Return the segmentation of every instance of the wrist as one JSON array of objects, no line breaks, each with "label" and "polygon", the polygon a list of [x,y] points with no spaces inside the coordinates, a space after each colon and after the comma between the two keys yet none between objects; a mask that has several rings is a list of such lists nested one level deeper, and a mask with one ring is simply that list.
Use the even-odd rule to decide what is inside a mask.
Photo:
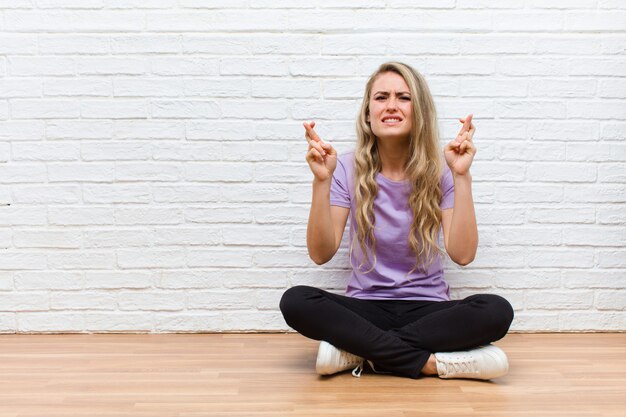
[{"label": "wrist", "polygon": [[321,180],[317,178],[314,178],[312,185],[314,188],[319,188],[321,187],[325,188],[326,187],[330,188],[332,177],[329,177],[329,178],[325,180]]},{"label": "wrist", "polygon": [[454,173],[453,171],[453,178],[455,182],[458,181],[462,181],[470,183],[472,182],[472,177],[469,171],[465,172],[467,173],[462,174]]}]

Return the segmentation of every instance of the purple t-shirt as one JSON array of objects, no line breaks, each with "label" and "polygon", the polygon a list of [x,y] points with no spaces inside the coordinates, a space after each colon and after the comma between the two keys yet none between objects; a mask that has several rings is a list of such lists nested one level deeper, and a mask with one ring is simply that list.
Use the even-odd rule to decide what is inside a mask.
[{"label": "purple t-shirt", "polygon": [[[349,242],[354,241],[351,259],[352,273],[346,291],[347,296],[364,299],[395,299],[445,301],[449,300],[449,288],[443,277],[443,262],[441,256],[437,255],[426,272],[417,270],[407,275],[415,264],[415,255],[412,251],[408,242],[408,234],[411,228],[412,214],[408,201],[411,189],[408,181],[393,181],[378,173],[376,179],[379,189],[374,205],[376,249],[377,262],[374,269],[366,274],[373,262],[373,256],[369,253],[370,263],[365,262],[359,271],[363,255],[355,235],[356,221],[355,217],[356,207],[354,175],[354,151],[338,154],[338,161],[331,184],[330,197],[330,205],[350,208],[350,221]],[[445,163],[441,183],[443,194],[440,204],[441,209],[453,208],[454,202],[454,184],[452,174]]]}]

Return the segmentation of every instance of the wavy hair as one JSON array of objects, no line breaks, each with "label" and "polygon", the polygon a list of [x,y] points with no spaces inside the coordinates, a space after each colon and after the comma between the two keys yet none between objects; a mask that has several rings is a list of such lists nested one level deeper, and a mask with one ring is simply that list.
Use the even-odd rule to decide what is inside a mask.
[{"label": "wavy hair", "polygon": [[[407,275],[418,269],[425,271],[438,254],[442,252],[438,244],[438,240],[441,223],[441,211],[439,205],[442,195],[440,183],[443,164],[440,152],[436,110],[432,96],[425,80],[420,73],[408,65],[397,62],[388,62],[381,65],[371,76],[366,85],[364,97],[356,125],[357,135],[357,143],[355,149],[355,185],[357,233],[355,237],[364,256],[359,268],[367,261],[372,266],[366,273],[372,271],[376,263],[376,240],[374,234],[375,220],[373,211],[374,201],[378,193],[378,188],[375,178],[382,168],[378,148],[378,139],[374,134],[367,119],[372,87],[379,75],[388,72],[393,72],[402,76],[410,90],[412,106],[412,128],[410,134],[409,152],[405,168],[406,176],[411,185],[409,203],[413,216],[408,242],[416,258],[415,266]],[[353,253],[354,238],[350,245],[350,259]],[[368,247],[371,251],[374,263],[372,264],[368,252]]]}]

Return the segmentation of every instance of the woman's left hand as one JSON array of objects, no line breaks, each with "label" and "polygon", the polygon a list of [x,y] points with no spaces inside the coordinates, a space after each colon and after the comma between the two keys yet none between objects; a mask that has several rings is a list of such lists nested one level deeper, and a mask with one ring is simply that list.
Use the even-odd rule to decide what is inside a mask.
[{"label": "woman's left hand", "polygon": [[465,119],[461,118],[460,121],[463,125],[460,130],[455,139],[448,143],[444,149],[444,155],[447,163],[454,175],[464,175],[468,173],[474,157],[476,153],[476,149],[472,141],[475,130],[475,127],[472,123],[473,114],[469,114]]}]

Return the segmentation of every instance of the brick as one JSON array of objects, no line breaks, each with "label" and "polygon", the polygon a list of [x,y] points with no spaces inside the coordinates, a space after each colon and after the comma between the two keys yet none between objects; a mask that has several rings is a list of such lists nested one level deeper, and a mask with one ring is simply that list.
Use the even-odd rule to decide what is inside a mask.
[{"label": "brick", "polygon": [[84,331],[85,325],[84,319],[82,315],[74,313],[66,313],[53,311],[51,312],[41,312],[37,313],[25,312],[17,312],[17,328],[19,332],[50,332],[54,333],[65,332],[80,332]]},{"label": "brick", "polygon": [[577,98],[590,98],[596,95],[597,81],[592,79],[579,79],[574,83],[568,80],[543,80],[539,79],[529,83],[529,97],[554,97]]},{"label": "brick", "polygon": [[45,80],[43,84],[43,92],[45,96],[54,96],[58,97],[69,96],[110,96],[112,92],[111,82],[108,80],[99,80],[74,78],[72,79],[59,79]]},{"label": "brick", "polygon": [[56,249],[61,248],[80,248],[82,242],[81,233],[77,231],[49,230],[18,230],[20,229],[14,231],[13,238],[14,244],[16,248],[52,248]]},{"label": "brick", "polygon": [[526,255],[528,266],[532,267],[547,268],[590,268],[594,266],[593,252],[587,249],[553,248],[555,249],[532,249],[528,251]]},{"label": "brick", "polygon": [[252,203],[265,202],[274,202],[287,201],[287,189],[283,186],[250,184],[248,185],[234,185],[222,191],[222,197],[224,201],[244,203],[248,202]]},{"label": "brick", "polygon": [[566,292],[546,291],[542,291],[540,296],[528,296],[526,299],[526,307],[529,309],[535,309],[558,310],[562,309],[579,310],[589,309],[593,305],[594,295],[593,291],[575,291],[571,290]]},{"label": "brick", "polygon": [[253,266],[252,261],[252,254],[250,251],[242,249],[235,249],[215,248],[208,250],[189,250],[187,258],[187,266],[192,268],[199,267],[223,268],[234,267],[249,267]]},{"label": "brick", "polygon": [[30,121],[0,121],[0,140],[9,140],[13,141],[22,140],[36,140],[44,137],[45,126],[45,122],[29,120]]},{"label": "brick", "polygon": [[80,116],[80,112],[79,103],[67,100],[15,99],[10,102],[11,114],[12,118],[19,119],[38,119],[69,118],[76,118]]},{"label": "brick", "polygon": [[85,142],[81,144],[81,155],[83,160],[88,161],[102,161],[111,160],[115,161],[122,160],[145,160],[150,158],[151,154],[151,147],[145,143],[119,142],[93,143]]},{"label": "brick", "polygon": [[[213,79],[202,79],[196,78],[184,80],[184,95],[188,97],[200,96],[201,97],[249,97],[252,88],[260,89],[261,91],[270,90],[271,84],[266,86],[266,82],[271,82],[271,79],[265,79],[263,83],[251,82],[251,80],[238,78],[221,77]],[[275,95],[268,95],[268,97],[280,97]],[[291,82],[287,85],[292,86],[293,82]]]},{"label": "brick", "polygon": [[162,272],[158,285],[159,288],[172,289],[193,289],[198,288],[202,289],[215,288],[219,288],[223,286],[225,280],[223,278],[226,271],[219,269],[208,269],[196,270],[183,269],[179,270],[167,270]]},{"label": "brick", "polygon": [[8,74],[15,77],[38,76],[74,76],[77,70],[76,62],[73,58],[49,56],[47,57],[13,56],[8,60]]},{"label": "brick", "polygon": [[189,203],[194,202],[213,202],[221,200],[221,187],[217,185],[180,185],[178,186],[155,186],[151,187],[154,201],[160,203],[185,202]]},{"label": "brick", "polygon": [[[46,181],[46,170],[44,164],[22,163],[23,164],[0,165],[0,183],[41,183]],[[12,145],[16,146],[17,144]]]},{"label": "brick", "polygon": [[183,80],[166,78],[144,78],[138,79],[135,78],[131,79],[117,79],[113,81],[113,95],[119,97],[142,97],[146,96],[159,97],[175,97],[183,95]]},{"label": "brick", "polygon": [[532,51],[537,54],[564,55],[595,55],[601,53],[598,49],[598,40],[591,36],[573,36],[569,33],[567,37],[561,36],[555,37],[541,36],[535,37],[534,40]]},{"label": "brick", "polygon": [[120,310],[141,310],[164,311],[175,311],[184,310],[187,303],[186,301],[188,297],[185,292],[168,291],[166,292],[156,292],[142,291],[141,293],[129,292],[120,292],[116,296]]},{"label": "brick", "polygon": [[156,313],[152,315],[153,318],[155,331],[160,332],[173,332],[177,333],[184,332],[190,332],[225,331],[228,327],[224,325],[221,311],[220,312],[195,311],[192,313],[183,313],[179,312],[173,313]]},{"label": "brick", "polygon": [[62,204],[69,204],[78,203],[81,198],[80,196],[81,192],[80,187],[76,186],[56,185],[15,185],[13,191],[13,198],[16,203],[23,204],[47,204],[51,203]]},{"label": "brick", "polygon": [[622,119],[626,118],[626,112],[619,101],[606,101],[600,102],[578,101],[570,101],[566,103],[567,111],[567,118],[594,119]]},{"label": "brick", "polygon": [[561,312],[559,315],[559,323],[560,329],[566,329],[570,331],[587,331],[591,330],[600,331],[619,331],[624,328],[624,324],[626,324],[626,314],[623,312],[613,312],[605,311],[601,312],[591,311],[580,312],[572,311],[570,312]]},{"label": "brick", "polygon": [[80,113],[82,118],[106,118],[117,119],[140,118],[146,118],[148,114],[148,101],[141,100],[115,99],[117,100],[83,100],[81,103]]},{"label": "brick", "polygon": [[150,116],[158,118],[219,118],[221,114],[219,106],[216,101],[186,100],[152,100],[150,106]]},{"label": "brick", "polygon": [[170,163],[155,163],[134,162],[130,163],[117,163],[115,166],[115,181],[132,181],[151,182],[178,181],[181,177],[181,167]]},{"label": "brick", "polygon": [[571,141],[586,141],[597,140],[600,136],[597,122],[573,122],[569,120],[567,121],[547,121],[533,122],[528,128],[528,138],[535,140],[558,140],[570,142]]},{"label": "brick", "polygon": [[223,240],[223,244],[229,246],[237,245],[256,246],[287,246],[289,243],[289,237],[290,231],[282,227],[275,227],[255,224],[248,226],[232,226],[223,228],[222,232]]},{"label": "brick", "polygon": [[114,223],[113,211],[112,207],[93,206],[83,207],[61,206],[53,206],[48,208],[48,216],[50,224],[55,225],[71,226],[90,225],[109,225]]},{"label": "brick", "polygon": [[46,122],[46,138],[51,139],[110,139],[112,135],[112,122],[108,121],[96,120],[85,121],[79,120],[71,120],[63,121],[55,120]]},{"label": "brick", "polygon": [[563,207],[555,208],[543,207],[536,209],[527,211],[526,219],[531,223],[552,223],[556,224],[571,223],[595,223],[595,209],[592,207]]},{"label": "brick", "polygon": [[114,163],[48,163],[48,180],[51,182],[110,182],[114,181]]},{"label": "brick", "polygon": [[529,164],[527,168],[527,179],[534,182],[595,182],[597,178],[597,166],[594,164],[574,163],[570,164],[566,163],[546,163],[539,162]]},{"label": "brick", "polygon": [[585,32],[612,32],[622,30],[626,21],[626,12],[614,10],[610,12],[600,11],[569,11],[565,13],[564,20],[564,29],[568,31]]},{"label": "brick", "polygon": [[148,35],[134,35],[112,36],[110,39],[110,47],[113,54],[134,54],[157,53],[178,53],[182,51],[182,35],[156,35],[150,34]]},{"label": "brick", "polygon": [[65,10],[59,11],[34,12],[30,11],[11,11],[5,12],[5,30],[31,32],[35,31],[54,32],[126,32],[141,31],[144,27],[144,16],[143,12],[109,11],[76,11]]},{"label": "brick", "polygon": [[95,292],[91,291],[71,292],[65,292],[55,291],[50,293],[50,304],[52,310],[116,310],[117,306],[115,294],[108,292]]},{"label": "brick", "polygon": [[150,188],[148,184],[85,184],[83,187],[83,198],[84,202],[89,203],[146,203],[150,202],[151,198]]},{"label": "brick", "polygon": [[17,161],[72,161],[80,158],[80,145],[76,143],[37,143],[21,142],[12,145],[12,160]]},{"label": "brick", "polygon": [[252,207],[243,207],[234,205],[233,207],[217,207],[195,208],[188,208],[184,210],[185,221],[193,223],[251,223],[253,219]]},{"label": "brick", "polygon": [[19,79],[4,79],[0,81],[0,96],[6,98],[27,98],[40,97],[42,93],[41,80]]},{"label": "brick", "polygon": [[0,258],[0,269],[5,270],[41,270],[46,268],[47,264],[46,254],[35,252],[14,252],[4,251],[2,258]]},{"label": "brick", "polygon": [[250,96],[257,98],[316,98],[321,96],[320,82],[316,80],[288,79],[270,79],[259,79],[255,82],[251,84],[251,89]]},{"label": "brick", "polygon": [[601,224],[626,224],[626,205],[622,204],[613,204],[613,205],[601,207],[598,207],[596,211],[597,213],[597,222]]},{"label": "brick", "polygon": [[148,230],[124,230],[116,229],[114,230],[95,230],[83,232],[83,237],[84,247],[88,249],[111,248],[142,247],[150,247],[153,241],[153,232]]},{"label": "brick", "polygon": [[189,163],[185,164],[183,177],[187,181],[234,182],[250,182],[253,178],[253,172],[254,166],[250,164],[240,163],[228,163],[224,164],[214,163],[208,163],[199,164]]},{"label": "brick", "polygon": [[565,288],[569,288],[592,289],[596,288],[615,289],[623,289],[626,285],[626,271],[621,270],[603,269],[597,268],[593,270],[579,270],[575,269],[565,270],[561,272],[563,284]]},{"label": "brick", "polygon": [[189,228],[177,227],[179,228],[159,228],[155,230],[155,235],[154,242],[156,246],[176,246],[180,245],[185,246],[211,246],[221,244],[223,240],[222,235],[222,231],[218,228],[199,227]]},{"label": "brick", "polygon": [[602,310],[626,310],[626,291],[598,291],[596,294],[596,298],[595,305],[597,309]]},{"label": "brick", "polygon": [[117,312],[95,313],[84,313],[85,329],[90,332],[132,332],[153,331],[152,318],[144,313],[123,313]]},{"label": "brick", "polygon": [[140,250],[117,250],[117,264],[121,269],[152,268],[179,268],[184,265],[186,256],[184,250],[172,249],[163,250],[161,249],[146,249]]},{"label": "brick", "polygon": [[250,141],[254,136],[254,124],[250,121],[239,121],[236,120],[227,122],[221,121],[207,122],[195,121],[187,123],[186,138],[189,140],[214,140],[237,141]]},{"label": "brick", "polygon": [[111,251],[92,251],[78,250],[76,251],[56,251],[48,254],[48,266],[52,269],[62,269],[60,270],[71,269],[85,270],[94,269],[112,269],[115,264],[115,253]]},{"label": "brick", "polygon": [[45,54],[87,54],[91,55],[102,54],[106,54],[110,53],[110,42],[108,36],[96,35],[77,35],[73,34],[67,35],[52,34],[39,34],[39,52]]},{"label": "brick", "polygon": [[180,56],[174,56],[170,57],[156,57],[151,59],[149,64],[152,74],[164,76],[171,76],[192,75],[205,76],[216,75],[220,74],[220,63],[218,59],[214,58],[182,57]]},{"label": "brick", "polygon": [[626,183],[626,164],[622,163],[620,164],[603,164],[598,167],[599,171],[598,178],[600,182],[607,182]]},{"label": "brick", "polygon": [[597,262],[599,267],[604,268],[626,268],[626,250],[607,249],[598,251],[597,256]]},{"label": "brick", "polygon": [[15,273],[15,288],[20,291],[25,290],[38,290],[42,291],[55,290],[81,290],[84,285],[83,272],[55,271],[38,271],[36,272],[19,272]]},{"label": "brick", "polygon": [[626,202],[626,185],[608,184],[597,184],[593,185],[586,185],[566,186],[565,188],[564,201],[576,203],[621,203]]},{"label": "brick", "polygon": [[84,57],[77,61],[77,72],[82,75],[108,75],[112,76],[127,75],[140,75],[145,74],[148,70],[148,63],[144,60],[135,58],[107,56],[108,57],[98,57],[90,58]]},{"label": "brick", "polygon": [[152,272],[148,271],[86,271],[84,279],[84,287],[88,289],[105,289],[109,290],[118,289],[144,289],[153,287],[156,282],[156,274]]},{"label": "brick", "polygon": [[138,225],[161,224],[179,224],[183,222],[183,217],[181,208],[173,207],[167,207],[151,206],[149,207],[116,207],[114,215],[115,223],[119,225]]}]

